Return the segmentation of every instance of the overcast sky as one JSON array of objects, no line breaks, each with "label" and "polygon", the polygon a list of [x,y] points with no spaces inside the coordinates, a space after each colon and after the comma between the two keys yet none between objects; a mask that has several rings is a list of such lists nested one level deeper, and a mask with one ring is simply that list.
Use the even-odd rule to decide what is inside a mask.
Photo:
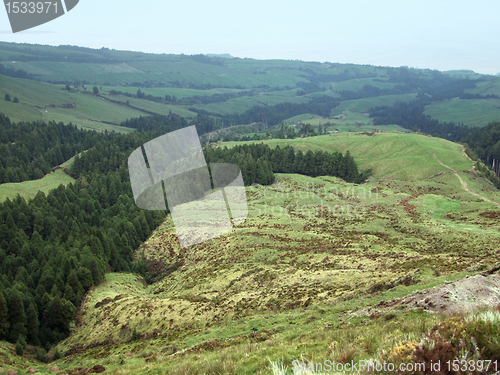
[{"label": "overcast sky", "polygon": [[106,47],[114,49],[161,53],[227,53],[239,57],[293,59],[393,66],[405,66],[443,70],[468,69],[481,73],[495,74],[500,72],[500,23],[498,19],[500,12],[500,0],[463,1],[459,0],[344,0],[251,0],[204,0],[167,1],[163,0],[134,1],[128,0],[80,0],[79,4],[69,13],[53,21],[30,30],[12,34],[6,12],[0,8],[0,40],[5,41],[55,45],[66,44],[97,48]]}]

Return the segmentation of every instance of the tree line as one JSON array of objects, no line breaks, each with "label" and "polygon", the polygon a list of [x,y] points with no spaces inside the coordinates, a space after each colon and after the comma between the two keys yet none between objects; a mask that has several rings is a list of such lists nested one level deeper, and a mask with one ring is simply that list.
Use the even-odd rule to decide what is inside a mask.
[{"label": "tree line", "polygon": [[322,151],[314,151],[309,150],[305,153],[301,150],[297,151],[291,146],[271,148],[267,145],[262,144],[239,145],[231,148],[223,147],[214,148],[208,147],[203,148],[207,162],[218,163],[231,163],[240,167],[246,186],[256,183],[267,185],[274,181],[274,173],[292,173],[301,174],[313,177],[322,176],[336,176],[353,183],[362,183],[369,177],[370,171],[359,172],[357,165],[353,158],[348,151],[343,155],[339,152],[330,153]]},{"label": "tree line", "polygon": [[[407,129],[424,133],[452,141],[465,144],[469,155],[473,158],[479,158],[487,167],[492,168],[493,159],[500,160],[500,122],[491,123],[484,127],[469,127],[462,124],[456,124],[452,122],[441,122],[424,114],[425,105],[429,103],[428,98],[418,98],[417,100],[406,102],[397,102],[390,106],[372,108],[370,112],[370,117],[373,118],[375,125],[397,124]],[[488,170],[480,170],[497,188],[500,188],[500,180],[496,175]],[[477,167],[484,169],[481,165]]]},{"label": "tree line", "polygon": [[72,174],[78,181],[67,186],[60,186],[46,195],[40,191],[33,200],[27,201],[19,196],[12,201],[8,199],[0,205],[0,320],[0,338],[13,342],[22,341],[48,348],[67,336],[70,323],[75,317],[75,309],[80,303],[85,292],[94,284],[100,282],[107,271],[134,271],[133,252],[165,218],[165,212],[144,211],[137,208],[133,199],[128,175],[128,154],[157,134],[134,133],[129,135],[113,134],[100,134],[96,144],[80,156],[76,156]]},{"label": "tree line", "polygon": [[[329,117],[332,109],[339,105],[338,101],[329,96],[320,96],[312,99],[306,103],[296,103],[286,102],[277,104],[273,106],[262,106],[256,105],[241,114],[229,114],[221,116],[221,121],[222,127],[226,127],[241,124],[248,124],[256,122],[266,123],[269,126],[279,125],[282,121],[301,114],[308,113],[316,114],[320,116]],[[191,111],[200,112],[195,108],[190,108]]]},{"label": "tree line", "polygon": [[96,140],[100,135],[96,132],[81,131],[75,126],[52,122],[47,123],[31,122],[13,124],[6,115],[0,114],[0,161],[0,183],[17,182],[40,179],[55,167],[65,162],[74,155],[92,147]]},{"label": "tree line", "polygon": [[[167,212],[141,210],[135,205],[129,180],[128,159],[131,152],[150,140],[164,134],[191,125],[183,118],[172,113],[166,116],[149,116],[127,121],[126,125],[139,131],[130,134],[102,133],[79,130],[74,126],[53,123],[12,123],[6,116],[0,115],[0,148],[2,152],[1,169],[8,178],[4,181],[38,178],[55,166],[74,156],[70,174],[77,180],[67,186],[60,186],[47,194],[40,192],[31,201],[20,197],[0,203],[0,339],[42,346],[48,349],[67,336],[78,306],[91,286],[103,280],[106,271],[123,271],[148,272],[147,265],[133,262],[133,252],[164,219]],[[291,147],[271,149],[265,144],[237,146],[231,149],[204,147],[207,162],[225,162],[239,165],[246,185],[256,183],[267,185],[274,181],[274,173],[299,173],[311,176],[326,175],[337,176],[351,182],[362,182],[367,175],[359,172],[350,154],[296,151]],[[200,114],[194,121],[201,135],[214,125],[210,117]]]},{"label": "tree line", "polygon": [[[39,192],[32,201],[19,197],[0,203],[0,339],[43,346],[47,349],[67,336],[71,323],[75,317],[76,309],[91,286],[102,280],[106,271],[127,271],[146,272],[145,265],[133,263],[133,252],[165,218],[166,212],[141,210],[135,205],[129,180],[128,157],[132,151],[154,138],[187,125],[184,119],[175,114],[161,118],[161,125],[146,117],[133,123],[139,128],[151,127],[157,131],[134,132],[130,134],[102,133],[89,132],[60,124],[12,124],[7,117],[2,116],[2,146],[21,141],[22,129],[31,129],[29,141],[21,149],[28,148],[33,140],[33,153],[39,156],[44,144],[55,145],[62,139],[80,144],[85,151],[75,155],[71,173],[77,182],[53,190],[47,194]],[[27,162],[19,165],[20,173],[27,174],[31,167]],[[258,171],[257,161],[247,160],[248,167]],[[260,183],[268,182],[255,179]]]}]

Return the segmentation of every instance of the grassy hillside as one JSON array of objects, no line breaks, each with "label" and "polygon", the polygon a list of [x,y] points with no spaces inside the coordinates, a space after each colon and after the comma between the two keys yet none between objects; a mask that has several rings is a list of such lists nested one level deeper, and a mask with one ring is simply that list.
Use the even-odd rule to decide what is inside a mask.
[{"label": "grassy hillside", "polygon": [[484,79],[475,86],[477,88],[465,90],[469,93],[484,95],[488,95],[492,94],[496,95],[500,95],[500,80],[498,76],[488,76],[482,78]]},{"label": "grassy hillside", "polygon": [[[444,172],[411,185],[406,181],[388,181],[356,186],[331,177],[312,178],[294,175],[280,175],[272,187],[247,187],[250,212],[246,222],[226,235],[183,250],[179,249],[171,219],[158,229],[135,255],[148,260],[151,268],[165,273],[165,278],[149,286],[133,274],[108,274],[106,283],[99,285],[86,301],[79,327],[69,339],[58,346],[69,355],[60,364],[68,369],[76,365],[90,367],[97,363],[122,375],[141,371],[180,374],[189,373],[272,374],[271,362],[282,362],[290,368],[292,359],[324,360],[328,356],[340,361],[345,354],[354,360],[371,358],[379,360],[409,337],[418,341],[431,325],[446,318],[439,315],[431,315],[398,302],[389,314],[382,306],[418,291],[452,282],[489,267],[500,259],[495,252],[498,236],[499,222],[483,214],[496,210],[494,205],[477,199],[464,190],[451,172]],[[366,311],[379,311],[368,319]],[[98,343],[113,345],[91,348]]]},{"label": "grassy hillside", "polygon": [[[343,101],[340,105],[332,110],[332,116],[344,114],[355,113],[367,113],[371,108],[381,106],[391,106],[394,102],[399,101],[403,102],[408,101],[415,99],[416,95],[414,94],[407,94],[405,95],[388,95],[377,97]],[[371,119],[367,119],[366,121],[371,121]]]},{"label": "grassy hillside", "polygon": [[[71,122],[84,128],[96,129],[102,131],[106,130],[110,131],[129,132],[132,130],[115,125],[129,118],[145,115],[143,111],[137,110],[127,107],[113,104],[101,98],[86,92],[67,92],[62,85],[53,85],[35,81],[4,76],[0,76],[0,97],[0,111],[16,122],[25,121],[38,121],[36,120],[63,122],[67,123]],[[6,93],[12,98],[17,97],[19,100],[19,104],[3,100]]]},{"label": "grassy hillside", "polygon": [[462,100],[458,98],[453,98],[453,99],[426,106],[424,113],[440,121],[449,122],[462,123],[468,126],[476,126],[480,127],[491,122],[496,122],[500,121],[500,99],[476,99]]},{"label": "grassy hillside", "polygon": [[62,170],[58,170],[53,172],[38,180],[26,181],[19,183],[5,183],[0,185],[0,202],[1,202],[8,198],[14,199],[18,194],[26,199],[34,198],[39,191],[47,193],[62,184],[67,185],[76,181]]},{"label": "grassy hillside", "polygon": [[[454,85],[461,86],[463,78],[474,83],[462,86],[467,88],[446,94],[446,100],[433,100],[426,108],[426,113],[441,121],[452,121],[472,126],[483,126],[500,118],[497,99],[483,99],[463,100],[458,99],[462,93],[487,95],[499,93],[500,78],[457,71],[444,73],[427,70],[281,60],[263,60],[211,57],[203,55],[159,55],[104,49],[98,50],[67,46],[51,47],[0,42],[0,67],[13,76],[22,76],[31,80],[1,76],[0,98],[7,94],[20,100],[17,104],[0,101],[0,110],[16,121],[35,120],[50,120],[71,122],[90,129],[126,132],[131,130],[116,127],[119,123],[129,118],[155,114],[167,114],[171,111],[187,118],[196,117],[196,111],[207,111],[217,117],[234,114],[241,114],[255,106],[267,107],[286,102],[295,103],[306,103],[313,98],[327,96],[341,103],[331,111],[330,117],[337,118],[337,125],[371,126],[374,121],[366,115],[373,107],[390,106],[397,101],[409,101],[417,98],[417,93],[424,93],[430,97]],[[101,98],[90,94],[94,85],[100,90]],[[147,97],[141,98],[136,96],[139,89]],[[266,122],[266,119],[256,118],[250,122]],[[112,90],[123,94],[110,95]],[[67,84],[72,91],[63,90]],[[365,127],[358,130],[369,130]]]},{"label": "grassy hillside", "polygon": [[74,158],[72,158],[55,168],[53,172],[50,173],[38,180],[25,181],[20,183],[8,183],[0,184],[0,202],[2,202],[8,198],[12,200],[19,195],[27,200],[35,197],[38,192],[41,191],[46,194],[61,185],[67,185],[75,181],[67,172],[73,164]]},{"label": "grassy hillside", "polygon": [[156,55],[134,52],[109,50],[105,48],[97,50],[67,46],[52,47],[48,46],[24,45],[1,42],[0,47],[0,56],[3,65],[9,68],[20,69],[35,75],[43,81],[57,83],[65,81],[110,86],[132,86],[138,82],[149,82],[153,84],[169,82],[181,82],[193,85],[209,85],[217,87],[247,88],[263,86],[276,87],[294,87],[297,82],[307,82],[304,72],[311,71],[318,75],[342,75],[346,70],[356,75],[367,75],[374,76],[384,73],[384,68],[346,64],[338,64],[280,60],[269,60],[263,65],[261,61],[250,59],[229,59],[211,58],[201,55],[190,56],[186,55]]},{"label": "grassy hillside", "polygon": [[[272,147],[290,145],[299,150],[349,151],[361,170],[372,169],[372,176],[366,184],[352,184],[335,177],[312,177],[279,173],[271,186],[247,186],[248,216],[244,223],[221,236],[181,250],[170,215],[134,253],[140,273],[110,273],[86,294],[69,337],[56,346],[65,356],[46,365],[35,359],[36,349],[27,345],[24,355],[16,355],[13,345],[0,343],[0,372],[33,368],[43,374],[63,372],[71,375],[102,371],[117,374],[292,374],[292,360],[321,362],[328,359],[344,363],[362,360],[408,362],[415,347],[427,340],[430,328],[439,323],[457,328],[456,341],[473,347],[468,359],[485,348],[463,332],[476,332],[479,327],[464,324],[480,319],[500,323],[500,314],[493,309],[499,302],[500,277],[495,273],[500,263],[500,192],[477,174],[472,161],[465,156],[461,145],[421,134],[401,132],[398,125],[375,126],[368,114],[371,108],[415,99],[418,92],[440,93],[431,86],[448,82],[449,76],[478,80],[468,93],[497,94],[500,79],[459,71],[447,73],[444,79],[437,71],[281,60],[226,59],[180,55],[157,55],[99,49],[19,45],[0,42],[0,63],[4,68],[23,69],[32,79],[11,78],[0,74],[0,110],[16,121],[52,120],[70,122],[89,129],[129,132],[133,130],[117,126],[121,121],[134,117],[173,112],[191,119],[202,109],[221,121],[227,114],[242,113],[256,105],[268,107],[284,102],[303,103],[326,94],[335,106],[330,114],[304,113],[284,121],[289,125],[330,123],[329,135],[285,140],[275,139],[262,141]],[[482,126],[498,116],[497,99],[459,100],[458,96],[428,105],[426,111],[439,120]],[[61,168],[39,180],[0,186],[0,202],[19,194],[27,198],[73,181]],[[236,126],[234,134],[266,132],[265,118],[258,118],[253,126]],[[488,310],[481,319],[469,312],[480,307]],[[120,211],[120,225],[136,225]],[[224,142],[213,147],[233,147],[243,142]],[[19,103],[3,101],[4,94],[19,98]],[[137,98],[137,90],[156,98]],[[92,85],[97,85],[100,95],[92,95]],[[194,206],[196,216],[207,217]],[[10,279],[25,278],[22,272]],[[33,261],[25,266],[37,270]],[[459,312],[458,319],[446,315]]]},{"label": "grassy hillside", "polygon": [[[436,174],[447,170],[435,159],[434,154],[447,165],[459,170],[471,170],[472,162],[467,159],[463,153],[462,146],[442,139],[416,134],[395,133],[344,134],[340,133],[336,134],[288,140],[280,140],[252,141],[256,142],[263,142],[271,147],[282,146],[289,144],[296,148],[304,151],[313,150],[340,151],[344,153],[348,150],[356,161],[360,170],[372,168],[374,180],[391,179],[414,181],[429,178]],[[236,142],[228,142],[221,145],[231,147],[240,143]]]},{"label": "grassy hillside", "polygon": [[371,119],[364,113],[343,113],[343,114],[327,118],[311,114],[306,114],[295,116],[284,121],[284,124],[293,125],[297,128],[302,124],[309,124],[316,128],[320,125],[327,125],[327,130],[329,133],[346,132],[370,132],[377,131],[388,132],[392,131],[405,132],[409,132],[409,131],[397,125],[374,125]]},{"label": "grassy hillside", "polygon": [[[128,273],[110,274],[86,298],[71,336],[57,346],[66,356],[47,365],[39,364],[26,353],[24,363],[46,374],[56,365],[63,371],[104,365],[106,372],[121,374],[145,373],[194,374],[272,374],[274,366],[284,365],[291,371],[293,359],[319,361],[327,359],[346,362],[368,359],[383,361],[398,353],[403,342],[419,342],[433,324],[447,320],[445,304],[427,305],[423,294],[428,288],[459,285],[458,281],[493,267],[500,259],[497,249],[499,235],[498,206],[477,196],[473,192],[500,203],[500,193],[471,173],[472,163],[463,155],[461,145],[417,134],[375,133],[375,135],[345,134],[290,140],[266,141],[271,145],[290,144],[303,150],[350,151],[362,168],[374,167],[374,180],[362,185],[349,184],[335,177],[313,177],[279,174],[274,185],[247,187],[249,214],[245,222],[226,235],[180,250],[171,217],[136,251],[135,258],[144,260],[150,272],[159,279],[148,286],[141,276]],[[4,368],[27,369],[13,362],[11,354],[1,360]],[[458,303],[464,309],[476,306],[460,296],[457,289]],[[455,172],[465,181],[469,189],[465,189]]]}]

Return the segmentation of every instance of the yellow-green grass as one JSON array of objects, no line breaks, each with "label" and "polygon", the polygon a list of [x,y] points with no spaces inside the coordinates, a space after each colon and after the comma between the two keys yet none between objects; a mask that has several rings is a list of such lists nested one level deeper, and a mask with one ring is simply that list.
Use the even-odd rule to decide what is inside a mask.
[{"label": "yellow-green grass", "polygon": [[356,113],[361,113],[368,112],[371,108],[381,106],[388,106],[392,105],[396,101],[400,102],[409,101],[415,98],[417,94],[403,94],[401,95],[389,95],[351,100],[341,101],[340,105],[332,109],[331,114],[336,115],[355,112]]},{"label": "yellow-green grass", "polygon": [[35,355],[34,347],[30,347],[26,348],[23,356],[20,356],[15,353],[15,345],[8,343],[4,341],[0,341],[0,364],[2,368],[3,372],[8,373],[10,370],[20,372],[22,371],[27,373],[27,371],[31,368],[38,370],[41,374],[49,373],[49,370],[45,364],[39,362],[34,359]]},{"label": "yellow-green grass", "polygon": [[[494,264],[500,256],[494,254],[499,235],[500,223],[478,215],[492,209],[491,204],[471,199],[452,175],[442,174],[424,182],[391,181],[357,186],[332,177],[314,178],[296,175],[278,175],[277,183],[268,187],[247,187],[249,211],[247,220],[231,232],[185,249],[180,249],[170,217],[136,253],[136,257],[155,261],[163,270],[172,269],[167,277],[146,288],[135,275],[110,275],[107,283],[99,286],[85,304],[85,315],[82,328],[76,331],[63,345],[67,349],[85,343],[109,341],[120,343],[127,342],[135,327],[138,333],[198,329],[206,324],[217,325],[228,319],[236,321],[271,311],[286,313],[308,304],[320,306],[340,303],[340,299],[350,298],[360,292],[364,295],[375,283],[387,283],[420,268],[419,285],[392,290],[403,295],[418,288],[429,287],[450,278],[464,277],[463,271],[472,264],[482,261]],[[440,270],[442,277],[438,279],[424,270],[433,267]],[[95,306],[108,297],[108,304]],[[415,207],[408,211],[403,202]],[[455,219],[466,215],[464,220]]]},{"label": "yellow-green grass", "polygon": [[[145,95],[149,95],[161,97],[165,97],[167,95],[174,96],[178,99],[188,98],[194,96],[208,96],[218,94],[237,93],[243,90],[239,89],[217,88],[203,90],[199,89],[193,89],[170,87],[153,88],[141,87],[140,89]],[[139,89],[138,87],[104,86],[99,86],[100,92],[109,94],[111,90],[119,91],[135,95]]]},{"label": "yellow-green grass", "polygon": [[476,87],[473,89],[467,89],[466,92],[471,93],[484,95],[488,95],[492,94],[500,96],[500,77],[496,76],[482,76],[480,82],[475,83]]},{"label": "yellow-green grass", "polygon": [[350,113],[327,118],[312,114],[306,114],[295,116],[284,121],[287,125],[296,125],[300,123],[305,124],[309,124],[316,128],[319,125],[327,124],[332,125],[326,130],[330,133],[343,132],[371,132],[376,131],[391,132],[393,131],[410,132],[398,125],[373,125],[371,120],[366,114],[354,113]]},{"label": "yellow-green grass", "polygon": [[196,105],[193,107],[211,112],[223,114],[241,113],[257,105],[266,106],[272,106],[283,102],[300,103],[307,103],[310,99],[304,96],[296,96],[295,94],[296,90],[290,90],[288,91],[282,91],[266,93],[255,96],[244,96],[230,99],[221,103],[215,103],[200,105]]},{"label": "yellow-green grass", "polygon": [[[353,359],[382,358],[387,350],[410,338],[417,339],[432,325],[444,319],[442,316],[416,312],[398,314],[392,322],[383,318],[374,319],[358,318],[355,311],[382,301],[403,296],[421,288],[434,286],[455,278],[435,277],[430,274],[426,276],[427,282],[418,286],[400,287],[377,296],[343,302],[333,305],[312,306],[284,313],[264,313],[235,321],[225,320],[215,324],[205,322],[189,332],[179,332],[177,337],[162,337],[155,339],[93,349],[66,358],[55,363],[65,369],[80,367],[91,367],[97,363],[104,365],[108,371],[120,374],[142,373],[147,374],[163,373],[180,374],[272,374],[269,361],[282,361],[291,369],[293,360],[304,358],[308,360],[322,362],[327,358],[338,362],[344,351],[352,350]],[[129,289],[142,287],[139,283],[129,278]],[[123,292],[128,281],[124,280],[118,288]],[[117,287],[112,283],[104,283],[102,288]],[[184,356],[174,354],[186,350]]]},{"label": "yellow-green grass", "polygon": [[[482,203],[467,199],[452,173],[445,173],[411,184],[406,181],[390,181],[357,186],[332,177],[313,178],[296,175],[279,175],[276,183],[269,187],[248,187],[249,215],[248,220],[231,233],[185,249],[179,249],[171,218],[166,221],[137,252],[137,256],[157,261],[164,269],[178,264],[166,278],[148,286],[134,274],[106,274],[107,281],[97,286],[84,303],[80,325],[70,338],[57,346],[62,351],[79,348],[79,352],[54,363],[64,368],[90,367],[98,363],[117,374],[141,373],[202,374],[206,373],[251,374],[271,374],[270,361],[283,361],[290,369],[292,360],[304,357],[309,360],[339,359],[348,351],[354,360],[383,358],[387,351],[404,341],[419,340],[429,327],[445,318],[439,315],[416,311],[409,312],[402,306],[395,306],[396,314],[393,319],[369,318],[362,312],[382,301],[392,301],[418,291],[458,280],[474,273],[466,268],[477,263],[492,265],[500,259],[495,252],[500,224],[492,219],[490,231],[481,231],[487,220],[476,214],[492,208]],[[333,204],[364,204],[367,212],[361,217],[316,217],[291,209],[290,216],[279,215],[273,208],[294,204],[314,206]],[[383,284],[411,274],[417,284],[396,286],[385,291]],[[465,215],[476,212],[460,224],[478,229],[471,232],[458,227],[457,222],[445,215]],[[407,198],[415,208],[415,213],[407,212],[401,202]],[[85,350],[85,346],[104,342],[108,344]],[[141,340],[131,341],[135,329]],[[371,288],[378,283],[382,286],[381,291]]]},{"label": "yellow-green grass", "polygon": [[[147,100],[134,98],[130,98],[125,96],[115,95],[110,95],[108,96],[104,96],[108,99],[125,103],[129,103],[133,107],[144,110],[149,112],[156,113],[162,115],[167,115],[171,112],[187,118],[192,118],[197,116],[197,113],[191,111],[186,108],[186,106],[180,105],[174,105],[152,102]],[[149,114],[143,113],[142,116],[146,116]]]},{"label": "yellow-green grass", "polygon": [[373,176],[376,180],[387,179],[410,180],[416,181],[428,178],[438,173],[448,171],[448,169],[439,164],[434,155],[447,165],[458,170],[471,170],[473,163],[464,156],[462,146],[442,139],[413,133],[395,133],[376,133],[372,136],[361,134],[350,134],[340,133],[332,135],[282,140],[276,139],[261,141],[237,142],[227,142],[220,145],[231,147],[238,144],[247,143],[258,143],[263,142],[271,147],[291,145],[298,150],[306,151],[315,150],[350,152],[361,170],[373,169]]},{"label": "yellow-green grass", "polygon": [[110,123],[113,125],[117,125],[127,119],[144,115],[144,112],[112,103],[100,97],[84,93],[70,93],[71,98],[74,100],[75,106],[74,108],[46,108],[46,112],[43,114],[44,118],[51,119],[52,113],[59,114],[68,114],[74,117],[76,120],[81,119],[85,119],[99,122]]},{"label": "yellow-green grass", "polygon": [[2,202],[8,198],[12,200],[19,195],[27,200],[35,197],[38,192],[41,191],[47,194],[50,191],[56,188],[60,185],[67,185],[76,181],[62,170],[58,170],[53,172],[38,180],[26,181],[19,183],[5,183],[0,185],[0,202]]},{"label": "yellow-green grass", "polygon": [[383,89],[392,89],[395,85],[395,83],[386,81],[378,81],[372,78],[362,78],[360,79],[353,79],[334,83],[330,83],[331,90],[336,92],[341,91],[357,91],[362,90],[363,86],[368,85],[376,87]]},{"label": "yellow-green grass", "polygon": [[469,126],[476,126],[480,127],[485,126],[491,122],[500,121],[500,99],[476,99],[464,100],[456,98],[448,100],[426,106],[424,113],[440,121],[460,123]]},{"label": "yellow-green grass", "polygon": [[[36,362],[28,355],[21,357],[13,355],[13,344],[3,344],[0,353],[9,363],[5,370],[35,368],[42,374],[50,374],[50,367],[60,366],[63,372],[79,367],[89,368],[97,364],[105,366],[106,373],[121,374],[161,374],[184,375],[226,374],[230,375],[251,374],[290,374],[294,366],[292,361],[322,363],[327,359],[338,363],[373,359],[381,364],[408,342],[419,342],[431,327],[450,318],[440,315],[431,315],[424,312],[397,313],[371,318],[357,318],[356,311],[350,312],[346,310],[340,313],[329,308],[306,308],[299,313],[261,316],[240,323],[226,322],[218,327],[209,328],[194,341],[191,337],[175,340],[161,338],[132,342],[123,345],[99,347],[44,365]],[[273,363],[283,366],[288,371],[277,373],[273,371]],[[405,363],[410,362],[408,358],[404,358]]]}]

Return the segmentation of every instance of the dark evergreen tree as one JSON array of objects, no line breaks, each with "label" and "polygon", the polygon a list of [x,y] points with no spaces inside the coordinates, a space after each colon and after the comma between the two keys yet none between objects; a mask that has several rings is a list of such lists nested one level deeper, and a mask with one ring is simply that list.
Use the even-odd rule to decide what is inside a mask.
[{"label": "dark evergreen tree", "polygon": [[4,292],[0,292],[0,340],[6,340],[7,338],[10,326],[7,302],[4,296]]},{"label": "dark evergreen tree", "polygon": [[29,344],[36,345],[40,345],[39,334],[39,324],[38,313],[36,307],[34,303],[30,302],[27,311],[26,309],[27,323],[27,339]]},{"label": "dark evergreen tree", "polygon": [[15,342],[22,336],[27,336],[27,331],[26,327],[27,319],[23,302],[20,293],[16,289],[12,289],[10,292],[8,308],[10,325],[9,337],[9,341]]}]

